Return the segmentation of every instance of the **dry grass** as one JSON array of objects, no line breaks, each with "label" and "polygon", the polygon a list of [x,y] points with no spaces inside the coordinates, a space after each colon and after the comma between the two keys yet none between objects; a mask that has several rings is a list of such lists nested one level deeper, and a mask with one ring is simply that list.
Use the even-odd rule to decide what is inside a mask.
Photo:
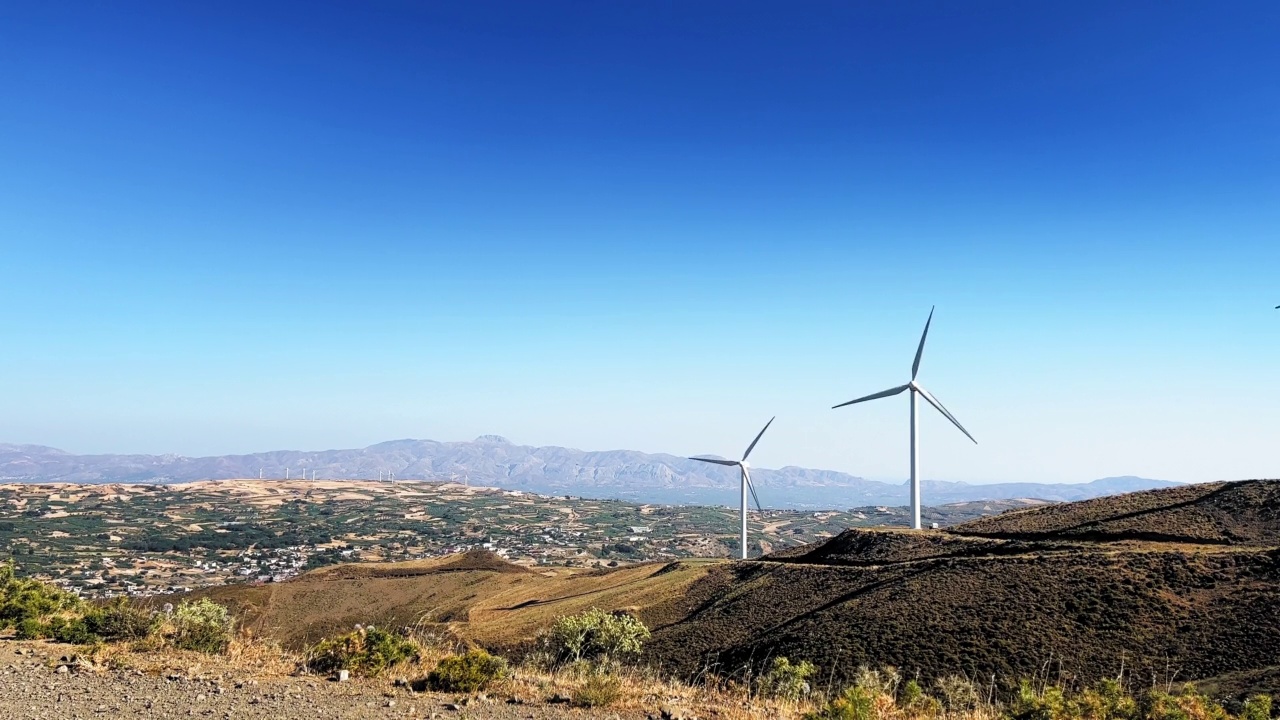
[{"label": "dry grass", "polygon": [[685,562],[629,566],[608,572],[561,569],[536,572],[494,558],[486,563],[461,562],[457,555],[442,559],[370,565],[345,565],[317,570],[285,583],[252,587],[228,586],[199,593],[233,608],[243,624],[261,636],[274,638],[290,649],[300,649],[325,637],[349,630],[357,623],[372,623],[382,627],[415,627],[428,622],[440,633],[464,632],[468,638],[488,647],[513,645],[534,636],[560,616],[592,608],[628,609],[652,625],[646,611],[676,598],[719,563]]}]

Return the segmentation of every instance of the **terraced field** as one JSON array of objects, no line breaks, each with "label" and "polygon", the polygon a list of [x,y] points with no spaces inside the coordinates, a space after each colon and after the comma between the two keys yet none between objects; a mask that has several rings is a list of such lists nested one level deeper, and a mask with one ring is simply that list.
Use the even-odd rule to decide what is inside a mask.
[{"label": "terraced field", "polygon": [[[147,595],[228,584],[280,581],[308,569],[344,562],[390,562],[428,559],[482,546],[522,565],[545,567],[608,567],[645,561],[728,556],[739,551],[737,512],[725,507],[655,505],[575,497],[554,497],[451,483],[416,482],[229,480],[171,485],[0,485],[0,559],[13,558],[23,573],[51,581],[89,596]],[[906,524],[905,508],[872,507],[814,512],[773,510],[750,514],[750,551],[754,556],[832,536],[848,527]],[[947,526],[1029,503],[1025,501],[963,503],[927,509],[926,518]]]}]

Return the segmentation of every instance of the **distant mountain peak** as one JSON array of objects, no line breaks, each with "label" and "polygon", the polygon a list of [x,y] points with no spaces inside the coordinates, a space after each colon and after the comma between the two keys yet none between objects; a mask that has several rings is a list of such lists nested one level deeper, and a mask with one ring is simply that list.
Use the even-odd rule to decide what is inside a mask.
[{"label": "distant mountain peak", "polygon": [[475,440],[475,442],[480,443],[503,444],[512,444],[511,441],[503,436],[494,434],[479,435]]}]

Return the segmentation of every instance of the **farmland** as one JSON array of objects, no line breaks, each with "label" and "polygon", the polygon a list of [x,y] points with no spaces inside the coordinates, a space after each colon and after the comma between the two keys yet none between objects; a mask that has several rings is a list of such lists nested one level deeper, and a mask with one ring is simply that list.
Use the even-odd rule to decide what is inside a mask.
[{"label": "farmland", "polygon": [[[280,582],[306,570],[339,563],[423,560],[479,547],[519,565],[587,568],[626,565],[645,561],[724,557],[738,553],[736,512],[728,508],[645,504],[535,494],[452,483],[404,482],[227,480],[168,485],[0,484],[0,557],[12,557],[23,573],[48,580],[90,597],[143,596],[230,584]],[[840,511],[768,511],[751,514],[751,552],[759,555],[832,537],[848,528],[905,525],[903,508],[872,507]],[[926,510],[926,521],[950,525],[1028,504],[1024,501],[956,504]]]}]

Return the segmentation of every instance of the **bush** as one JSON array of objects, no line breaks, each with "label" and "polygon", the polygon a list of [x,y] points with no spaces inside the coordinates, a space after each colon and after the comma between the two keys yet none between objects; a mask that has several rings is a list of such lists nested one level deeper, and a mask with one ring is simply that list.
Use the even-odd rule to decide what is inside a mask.
[{"label": "bush", "polygon": [[1083,714],[1091,720],[1136,720],[1138,710],[1136,701],[1124,689],[1118,680],[1108,679],[1099,682],[1092,688],[1088,689],[1081,694],[1078,701]]},{"label": "bush", "polygon": [[1138,702],[1138,716],[1150,720],[1228,720],[1229,716],[1223,707],[1206,696],[1196,692],[1192,686],[1188,685],[1179,694],[1174,695],[1156,690],[1151,690],[1141,696]]},{"label": "bush", "polygon": [[46,627],[47,634],[58,642],[70,644],[85,645],[98,642],[102,639],[90,631],[84,617],[76,617],[68,618],[60,616],[54,616],[49,622]]},{"label": "bush", "polygon": [[607,707],[617,702],[621,695],[621,681],[614,675],[598,672],[590,675],[582,686],[575,690],[572,697],[573,704],[580,707],[590,708]]},{"label": "bush", "polygon": [[120,598],[104,607],[97,608],[87,613],[84,617],[88,631],[106,640],[133,640],[147,637],[156,627],[156,616],[149,611],[131,605],[124,598]]},{"label": "bush", "polygon": [[16,624],[16,638],[20,640],[28,640],[45,638],[50,636],[48,626],[44,623],[33,618],[27,618]]},{"label": "bush", "polygon": [[871,691],[856,685],[848,688],[839,696],[818,710],[805,715],[806,720],[873,720],[877,717],[876,706],[876,697]]},{"label": "bush", "polygon": [[227,608],[206,598],[196,601],[182,600],[172,614],[172,641],[174,646],[180,649],[190,650],[212,654],[217,654],[225,651],[231,640],[233,623]]},{"label": "bush", "polygon": [[314,672],[330,673],[345,669],[357,674],[374,677],[393,665],[410,660],[416,660],[420,655],[420,647],[408,638],[373,627],[369,627],[335,638],[323,640],[311,648],[307,654],[306,666]]},{"label": "bush", "polygon": [[928,718],[941,715],[943,711],[942,704],[938,699],[925,693],[918,680],[911,679],[902,685],[900,700],[902,707],[907,710],[912,717],[919,718]]},{"label": "bush", "polygon": [[1272,696],[1261,694],[1249,696],[1245,701],[1239,716],[1240,720],[1270,720],[1272,708]]},{"label": "bush", "polygon": [[936,686],[948,712],[963,712],[976,708],[980,700],[980,695],[977,688],[973,682],[965,677],[957,675],[952,675],[939,678],[936,682]]},{"label": "bush", "polygon": [[494,656],[483,650],[477,649],[460,656],[454,656],[441,660],[426,678],[426,686],[435,691],[471,693],[486,689],[492,683],[507,676],[507,662],[502,658]]},{"label": "bush", "polygon": [[14,627],[28,620],[42,621],[53,615],[66,612],[79,613],[85,609],[85,603],[78,596],[47,583],[32,579],[17,578],[12,563],[0,564],[0,629]]},{"label": "bush", "polygon": [[1079,715],[1069,704],[1061,689],[1055,686],[1049,686],[1040,691],[1036,690],[1030,681],[1024,679],[1020,684],[1017,694],[1006,710],[1005,717],[1011,720],[1069,720]]},{"label": "bush", "polygon": [[795,701],[808,694],[810,689],[808,679],[815,671],[814,665],[806,660],[793,664],[788,658],[779,656],[773,659],[768,669],[758,680],[758,693],[763,696]]},{"label": "bush", "polygon": [[584,660],[620,660],[624,657],[638,655],[642,648],[643,642],[650,637],[650,632],[639,619],[624,613],[610,613],[594,608],[579,614],[559,617],[548,633],[546,640],[556,664]]}]

